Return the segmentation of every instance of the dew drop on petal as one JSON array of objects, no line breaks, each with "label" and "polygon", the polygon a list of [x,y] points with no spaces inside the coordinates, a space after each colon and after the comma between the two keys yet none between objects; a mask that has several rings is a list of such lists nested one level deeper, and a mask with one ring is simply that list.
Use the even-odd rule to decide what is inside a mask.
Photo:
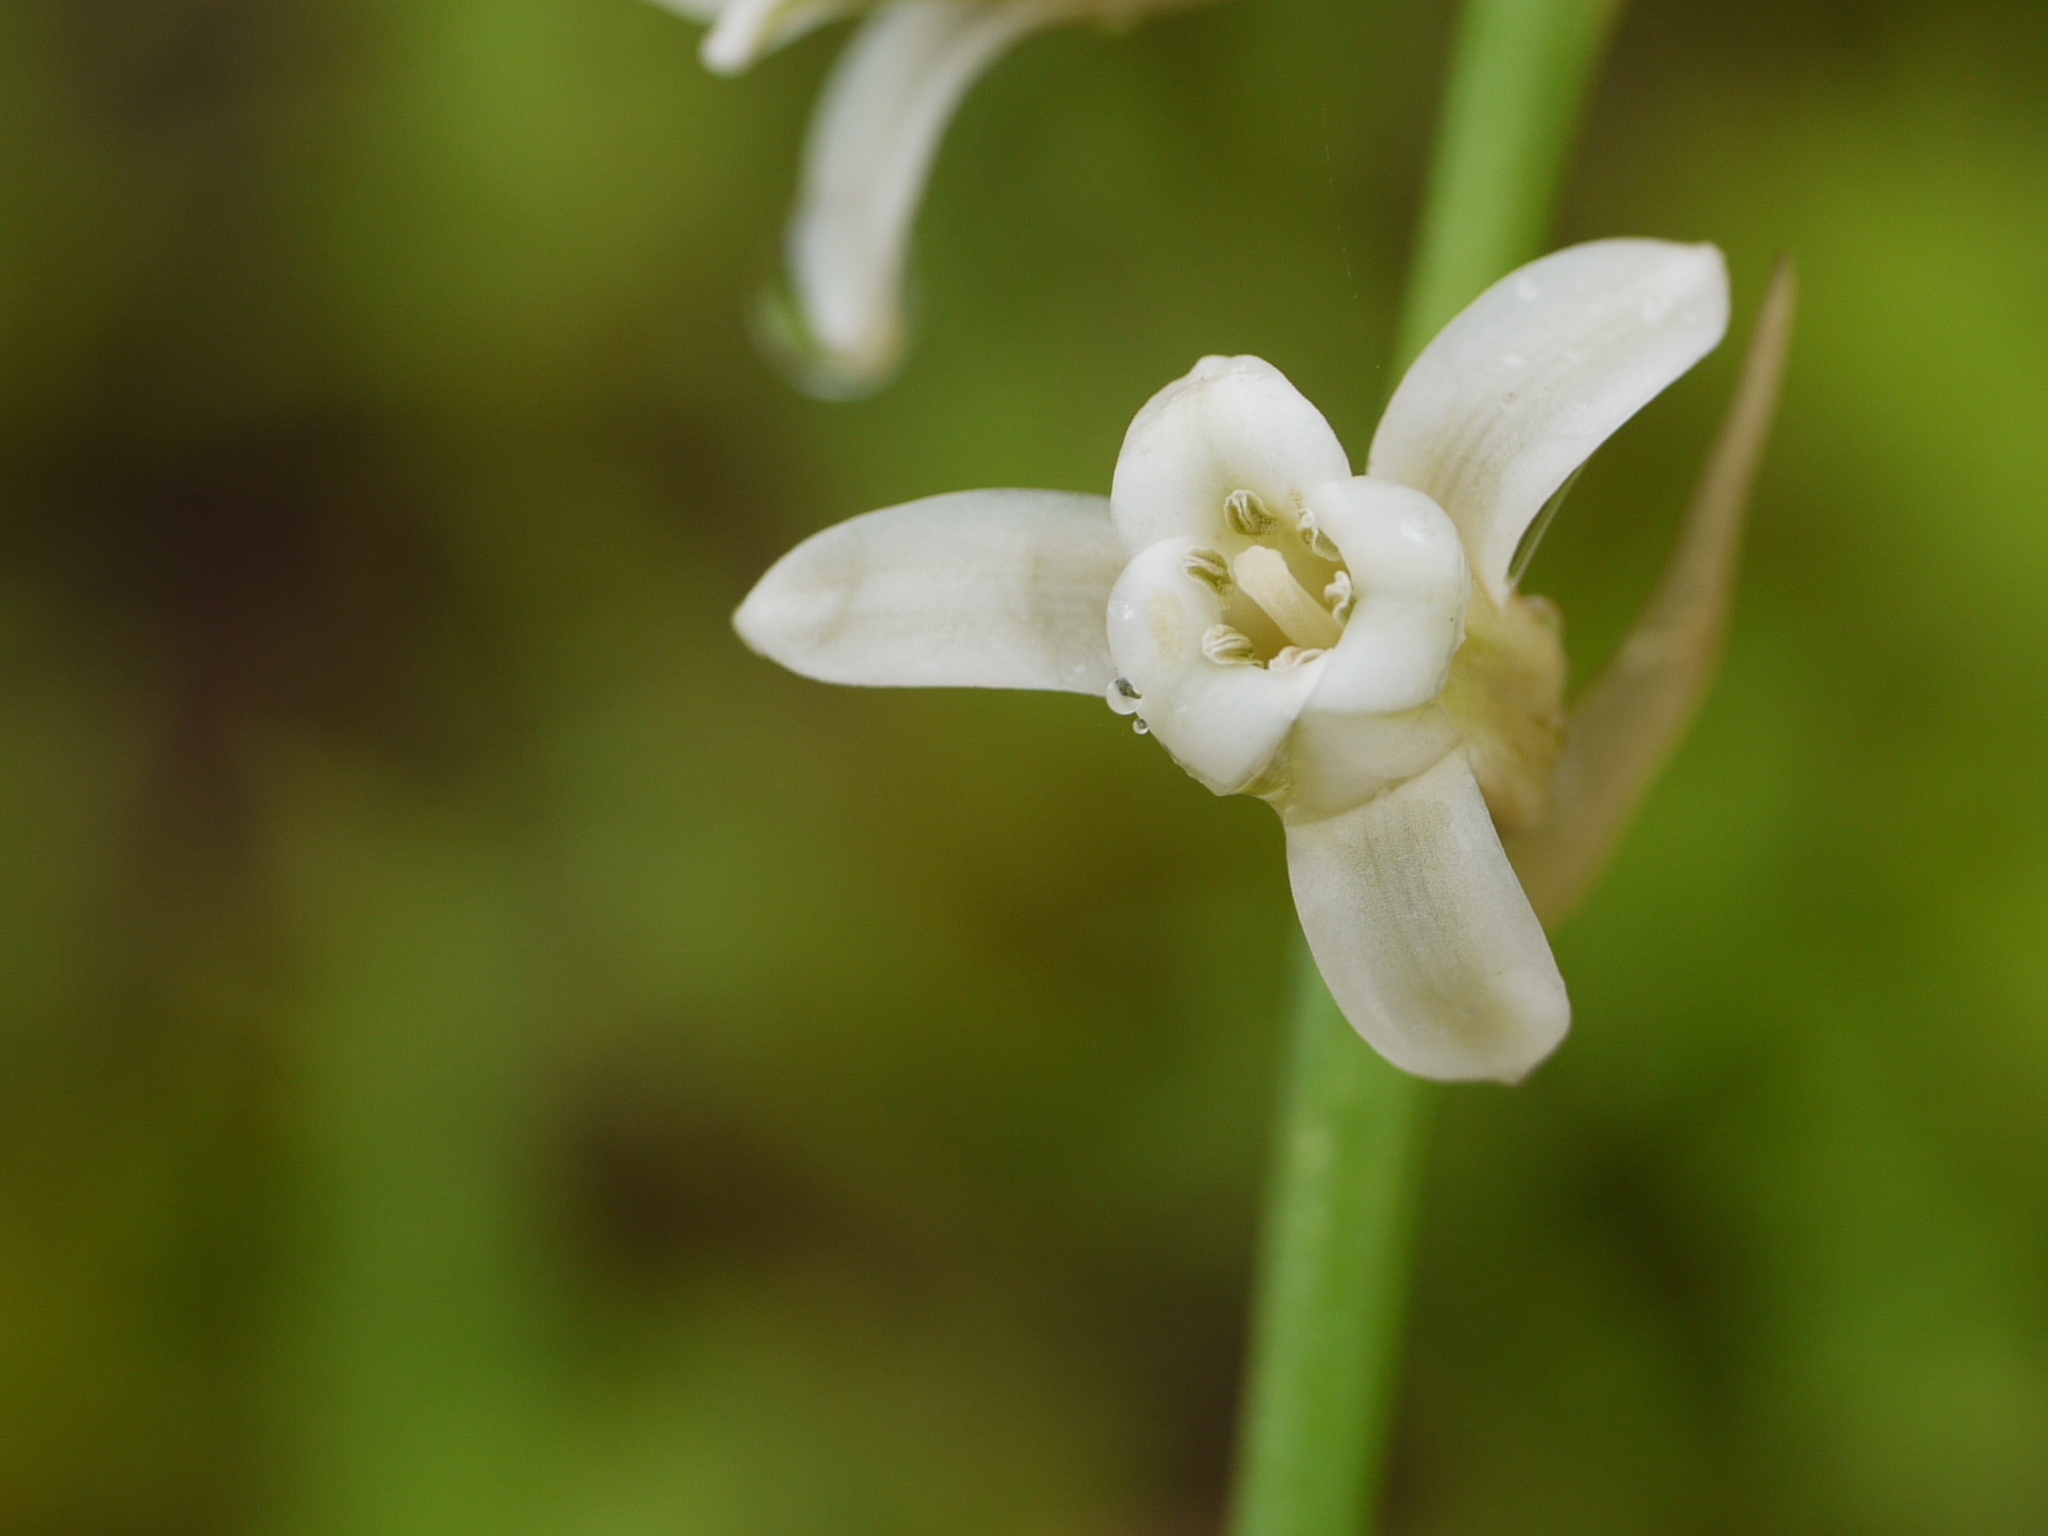
[{"label": "dew drop on petal", "polygon": [[1107,688],[1105,697],[1109,708],[1119,716],[1133,716],[1140,705],[1140,693],[1127,678],[1119,676]]},{"label": "dew drop on petal", "polygon": [[1133,717],[1132,726],[1134,733],[1140,736],[1150,735],[1150,726],[1141,718]]}]

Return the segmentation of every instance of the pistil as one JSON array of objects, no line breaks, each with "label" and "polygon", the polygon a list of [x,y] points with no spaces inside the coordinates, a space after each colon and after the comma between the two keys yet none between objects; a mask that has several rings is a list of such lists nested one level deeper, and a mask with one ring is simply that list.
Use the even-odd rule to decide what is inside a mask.
[{"label": "pistil", "polygon": [[1342,626],[1295,578],[1282,555],[1268,546],[1254,545],[1237,554],[1232,569],[1237,585],[1263,611],[1293,644],[1306,650],[1324,650],[1336,645],[1342,634]]}]

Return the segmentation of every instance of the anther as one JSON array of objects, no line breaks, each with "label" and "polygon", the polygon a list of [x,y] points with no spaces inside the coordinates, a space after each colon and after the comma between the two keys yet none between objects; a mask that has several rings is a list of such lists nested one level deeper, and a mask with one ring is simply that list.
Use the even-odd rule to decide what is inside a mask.
[{"label": "anther", "polygon": [[1268,664],[1269,671],[1284,672],[1305,664],[1326,654],[1324,649],[1287,646],[1275,655]]},{"label": "anther", "polygon": [[1218,623],[1207,628],[1201,638],[1201,647],[1205,657],[1213,663],[1223,666],[1257,665],[1255,649],[1251,640],[1241,632],[1228,625]]},{"label": "anther", "polygon": [[1209,585],[1221,595],[1229,592],[1233,585],[1228,561],[1219,551],[1198,546],[1186,552],[1184,569],[1188,575]]},{"label": "anther", "polygon": [[1340,569],[1324,590],[1323,597],[1334,618],[1341,624],[1347,622],[1355,603],[1355,594],[1351,577],[1348,571]]},{"label": "anther", "polygon": [[1341,559],[1341,553],[1327,533],[1321,530],[1315,514],[1312,510],[1304,510],[1299,516],[1296,532],[1314,554],[1323,559],[1334,563]]},{"label": "anther", "polygon": [[1279,520],[1266,506],[1256,493],[1246,489],[1239,489],[1232,492],[1225,502],[1224,513],[1226,525],[1234,532],[1247,537],[1256,537],[1279,527]]},{"label": "anther", "polygon": [[1238,554],[1232,568],[1238,585],[1280,629],[1288,641],[1303,648],[1326,649],[1336,644],[1343,633],[1341,624],[1295,579],[1283,556],[1269,547],[1256,544]]}]

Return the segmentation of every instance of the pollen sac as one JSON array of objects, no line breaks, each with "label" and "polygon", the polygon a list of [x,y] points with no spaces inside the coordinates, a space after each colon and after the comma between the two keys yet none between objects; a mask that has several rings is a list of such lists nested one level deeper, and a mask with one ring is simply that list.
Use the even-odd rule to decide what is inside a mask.
[{"label": "pollen sac", "polygon": [[1320,526],[1313,510],[1305,510],[1301,514],[1297,524],[1297,533],[1302,540],[1317,557],[1335,563],[1341,560],[1341,553],[1329,536]]},{"label": "pollen sac", "polygon": [[1226,666],[1257,665],[1256,650],[1251,640],[1240,631],[1226,624],[1219,623],[1209,627],[1201,636],[1201,646],[1204,656],[1213,663]]},{"label": "pollen sac", "polygon": [[1323,597],[1334,618],[1341,624],[1347,621],[1355,604],[1356,598],[1352,579],[1348,570],[1340,569],[1324,590]]},{"label": "pollen sac", "polygon": [[1198,547],[1187,551],[1184,564],[1187,574],[1208,584],[1221,595],[1227,594],[1234,585],[1229,562],[1219,551]]},{"label": "pollen sac", "polygon": [[1247,489],[1239,489],[1232,492],[1226,500],[1224,511],[1226,525],[1234,532],[1244,537],[1256,537],[1270,532],[1280,526],[1280,520],[1267,507],[1257,494]]}]

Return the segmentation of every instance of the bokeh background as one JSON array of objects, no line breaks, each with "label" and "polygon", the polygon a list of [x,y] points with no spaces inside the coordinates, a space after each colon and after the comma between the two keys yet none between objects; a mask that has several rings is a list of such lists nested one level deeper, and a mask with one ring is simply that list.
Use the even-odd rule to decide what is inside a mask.
[{"label": "bokeh background", "polygon": [[[1205,351],[1256,351],[1285,369],[1361,454],[1373,422],[1453,16],[1437,0],[1233,0],[1112,37],[1071,31],[1029,42],[971,97],[944,151],[921,228],[919,346],[892,390],[834,407],[789,392],[750,345],[745,315],[772,263],[807,107],[840,37],[823,33],[732,82],[696,67],[696,29],[636,0],[6,0],[0,54],[0,1528],[25,1535],[1196,1536],[1218,1528],[1291,922],[1275,819],[1254,802],[1213,800],[1107,710],[1077,698],[837,691],[784,676],[737,645],[726,616],[780,550],[844,515],[941,490],[1012,483],[1104,491],[1129,416]],[[1389,1511],[1399,1533],[2022,1533],[2048,1528],[2048,13],[2034,1],[1642,0],[1624,19],[1576,160],[1559,235],[1715,239],[1730,255],[1743,325],[1777,249],[1798,255],[1805,308],[1723,682],[1601,892],[1557,940],[1577,1006],[1573,1039],[1526,1087],[1449,1093],[1433,1158]],[[1527,583],[1565,603],[1578,676],[1599,663],[1653,577],[1734,368],[1721,354],[1645,413],[1587,472]]]}]

